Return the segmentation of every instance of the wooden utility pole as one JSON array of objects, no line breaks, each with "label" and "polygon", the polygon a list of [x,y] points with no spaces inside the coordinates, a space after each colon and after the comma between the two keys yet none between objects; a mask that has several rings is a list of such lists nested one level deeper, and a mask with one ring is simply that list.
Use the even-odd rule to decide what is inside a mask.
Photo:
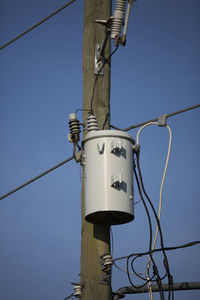
[{"label": "wooden utility pole", "polygon": [[[110,250],[110,227],[102,225],[94,225],[85,221],[84,212],[84,186],[82,186],[82,226],[81,257],[81,281],[84,285],[81,298],[83,300],[111,300],[111,288],[110,284],[102,284],[100,281],[103,274],[100,268],[99,257]],[[111,15],[111,0],[85,0],[84,22],[83,39],[83,109],[90,109],[91,100],[94,83],[96,76],[94,72],[95,49],[96,45],[102,43],[104,36],[105,29],[103,25],[97,24],[96,25],[95,20],[108,20]],[[106,64],[104,68],[104,75],[99,75],[95,90],[93,105],[94,114],[95,114],[98,120],[99,128],[102,128],[106,118],[106,123],[104,129],[108,129],[110,124],[110,119],[108,114],[110,110],[110,65]],[[105,57],[110,56],[110,38],[106,44]],[[85,121],[89,113],[85,112],[83,114],[83,120]],[[98,181],[98,174],[94,174],[95,175]]]}]

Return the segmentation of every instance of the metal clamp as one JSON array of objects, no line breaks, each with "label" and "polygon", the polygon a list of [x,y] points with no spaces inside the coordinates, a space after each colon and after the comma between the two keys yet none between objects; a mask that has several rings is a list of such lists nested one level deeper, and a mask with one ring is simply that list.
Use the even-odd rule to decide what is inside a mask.
[{"label": "metal clamp", "polygon": [[167,126],[167,115],[165,114],[160,116],[159,115],[158,121],[158,125],[159,127],[163,127]]}]

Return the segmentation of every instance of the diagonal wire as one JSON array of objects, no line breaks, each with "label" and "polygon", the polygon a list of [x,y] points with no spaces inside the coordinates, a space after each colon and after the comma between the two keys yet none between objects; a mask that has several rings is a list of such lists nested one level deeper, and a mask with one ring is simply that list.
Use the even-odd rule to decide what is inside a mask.
[{"label": "diagonal wire", "polygon": [[74,293],[70,295],[63,300],[72,299],[73,299]]},{"label": "diagonal wire", "polygon": [[95,78],[95,79],[92,92],[92,96],[90,102],[90,110],[93,114],[93,106],[95,91],[96,86],[97,82],[98,79],[102,70],[106,64],[107,63],[108,63],[111,58],[118,49],[119,45],[117,46],[116,47],[109,56],[108,58],[105,58],[105,60],[98,72]]},{"label": "diagonal wire", "polygon": [[44,172],[43,172],[37,176],[28,181],[14,189],[7,193],[1,196],[0,199],[1,200],[16,192],[21,189],[28,185],[44,176],[54,170],[68,162],[72,160],[74,158],[73,156],[59,163],[53,167]]},{"label": "diagonal wire", "polygon": [[77,0],[71,0],[61,7],[46,17],[31,27],[26,30],[22,33],[18,35],[14,38],[8,42],[4,44],[1,47],[0,45],[0,50],[1,50],[17,40],[37,27],[49,19],[54,16],[61,11],[70,5]]},{"label": "diagonal wire", "polygon": [[155,253],[163,251],[163,249],[166,251],[171,251],[180,249],[190,247],[197,245],[200,245],[200,240],[192,242],[191,242],[184,244],[176,246],[167,247],[163,248],[157,248],[153,250],[149,251],[142,252],[132,253],[129,255],[120,257],[113,259],[114,262],[120,260],[127,259],[128,257],[137,256],[142,256],[149,255],[151,253]]},{"label": "diagonal wire", "polygon": [[[148,123],[153,122],[159,121],[159,120],[158,116],[157,118],[152,119],[135,125],[128,127],[124,129],[122,129],[113,125],[109,126],[114,129],[123,131],[125,132],[130,130],[133,129],[140,127]],[[196,105],[191,106],[184,109],[173,112],[165,115],[167,119],[168,118],[176,115],[190,110],[195,109],[200,107],[200,104],[196,104]]]}]

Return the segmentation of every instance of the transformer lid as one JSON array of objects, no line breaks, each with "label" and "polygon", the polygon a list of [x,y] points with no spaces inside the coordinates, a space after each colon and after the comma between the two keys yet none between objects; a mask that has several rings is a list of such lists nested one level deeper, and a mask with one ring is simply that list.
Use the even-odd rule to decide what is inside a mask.
[{"label": "transformer lid", "polygon": [[126,139],[130,141],[133,145],[135,144],[135,140],[133,139],[131,135],[125,132],[117,130],[101,130],[97,131],[94,131],[88,132],[84,139],[82,141],[83,146],[87,141],[98,138],[104,138],[102,137],[108,138],[106,137],[121,138]]}]

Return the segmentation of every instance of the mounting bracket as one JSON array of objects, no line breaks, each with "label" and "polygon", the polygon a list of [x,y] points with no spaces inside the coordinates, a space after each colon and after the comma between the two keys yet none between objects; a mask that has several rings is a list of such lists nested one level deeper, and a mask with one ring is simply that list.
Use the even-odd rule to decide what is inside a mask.
[{"label": "mounting bracket", "polygon": [[105,53],[104,55],[106,45],[111,31],[112,16],[107,20],[95,20],[95,23],[101,24],[101,25],[105,26],[105,33],[104,38],[101,44],[97,44],[95,48],[95,55],[94,70],[94,74],[99,75],[104,75],[103,68],[104,67],[102,67],[105,61]]}]

